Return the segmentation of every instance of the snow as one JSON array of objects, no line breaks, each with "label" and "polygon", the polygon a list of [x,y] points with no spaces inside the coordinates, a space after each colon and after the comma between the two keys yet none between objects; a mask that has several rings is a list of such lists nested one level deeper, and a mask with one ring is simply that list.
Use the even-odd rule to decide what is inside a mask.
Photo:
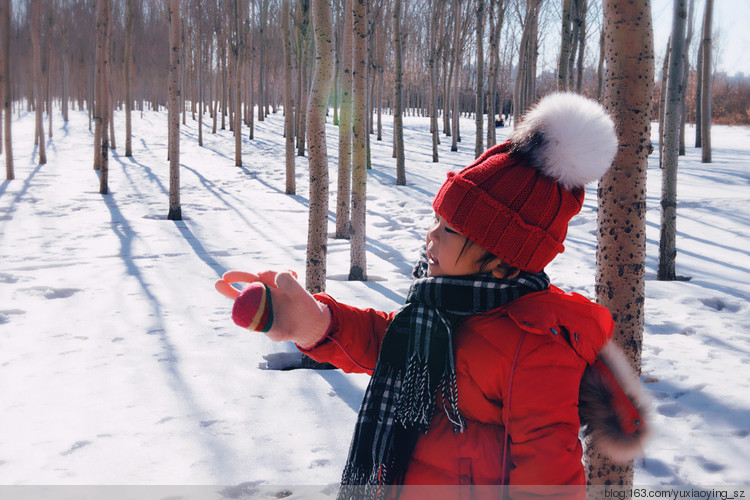
[{"label": "snow", "polygon": [[[116,113],[118,149],[110,156],[110,195],[99,195],[86,112],[75,111],[66,125],[56,113],[52,138],[47,143],[48,164],[37,165],[33,137],[34,115],[22,110],[13,123],[16,180],[0,183],[0,485],[268,485],[337,484],[367,377],[330,371],[272,369],[299,364],[295,348],[237,328],[230,319],[231,302],[214,291],[213,282],[227,270],[293,269],[304,276],[307,217],[307,159],[297,157],[298,196],[284,195],[283,118],[279,112],[256,124],[255,140],[243,139],[243,168],[234,167],[232,132],[211,133],[207,117],[203,149],[197,145],[197,121],[181,127],[181,196],[184,221],[168,221],[168,179],[166,112],[133,113],[133,158],[123,156],[124,114]],[[660,175],[655,154],[650,161],[648,184],[647,298],[642,380],[652,394],[654,435],[644,460],[637,461],[635,483],[641,485],[746,485],[750,466],[750,305],[750,201],[750,128],[713,127],[713,164],[700,164],[700,151],[692,148],[680,159],[677,272],[691,281],[659,282],[655,280],[658,250]],[[397,309],[406,294],[412,265],[432,217],[431,200],[448,171],[460,168],[473,160],[473,120],[463,119],[460,152],[450,152],[450,138],[442,138],[439,163],[432,164],[427,118],[405,117],[408,186],[396,187],[389,116],[385,118],[383,142],[372,139],[372,169],[368,173],[368,282],[348,282],[349,243],[329,238],[328,292],[344,302],[386,310]],[[571,224],[565,252],[547,268],[555,284],[594,297],[596,194],[591,184],[583,212]],[[334,233],[337,130],[328,123],[332,188],[329,233]]]}]

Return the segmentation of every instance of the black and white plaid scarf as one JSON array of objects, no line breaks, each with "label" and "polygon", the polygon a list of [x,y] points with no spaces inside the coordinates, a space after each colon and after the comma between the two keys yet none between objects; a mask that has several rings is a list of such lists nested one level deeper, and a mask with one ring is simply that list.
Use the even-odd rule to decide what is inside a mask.
[{"label": "black and white plaid scarf", "polygon": [[343,472],[339,498],[360,498],[374,496],[380,485],[398,484],[401,480],[419,434],[427,432],[436,407],[436,398],[440,396],[444,412],[454,425],[454,432],[463,432],[466,424],[459,410],[452,333],[465,316],[491,311],[523,295],[549,288],[549,279],[543,271],[537,274],[523,273],[513,279],[497,279],[490,273],[461,277],[448,276],[428,278],[426,255],[424,251],[414,271],[415,279],[410,287],[405,304],[392,320],[386,332],[377,363],[362,402],[347,462]]}]

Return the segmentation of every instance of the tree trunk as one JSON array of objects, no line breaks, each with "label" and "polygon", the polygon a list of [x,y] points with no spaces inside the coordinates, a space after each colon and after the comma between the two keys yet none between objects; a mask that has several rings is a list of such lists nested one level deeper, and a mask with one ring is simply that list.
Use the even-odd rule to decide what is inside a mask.
[{"label": "tree trunk", "polygon": [[326,116],[335,67],[332,42],[333,38],[331,0],[312,0],[311,10],[316,54],[313,81],[308,102],[307,118],[310,190],[309,198],[310,202],[306,267],[306,289],[311,293],[325,292],[326,278],[327,238],[328,220],[328,169],[326,131]]},{"label": "tree trunk", "polygon": [[12,115],[11,102],[12,104],[11,71],[10,57],[11,49],[11,0],[0,0],[0,21],[3,27],[3,34],[0,41],[4,55],[2,63],[2,74],[3,102],[2,110],[4,110],[4,137],[6,172],[6,179],[9,180],[15,179],[12,149],[12,131],[11,127]]},{"label": "tree trunk", "polygon": [[484,14],[485,0],[477,0],[476,21],[476,89],[475,112],[476,137],[475,144],[475,158],[479,157],[484,150],[483,131],[484,101]]},{"label": "tree trunk", "polygon": [[289,0],[282,0],[282,6],[281,17],[284,57],[284,104],[286,168],[286,194],[296,194],[295,160],[294,135],[294,115],[292,89],[292,80],[293,75],[290,33],[289,22],[290,11]]},{"label": "tree trunk", "polygon": [[576,83],[576,93],[582,94],[584,63],[586,42],[586,31],[587,27],[586,23],[587,9],[587,0],[579,0],[578,5],[579,33],[578,53]]},{"label": "tree trunk", "polygon": [[675,268],[676,248],[676,222],[677,182],[680,112],[680,107],[682,92],[686,21],[687,15],[686,0],[674,0],[671,42],[671,48],[664,123],[664,161],[662,167],[661,225],[657,279],[662,280],[676,280]]},{"label": "tree trunk", "polygon": [[572,10],[572,0],[563,0],[562,7],[562,21],[561,38],[560,53],[558,62],[557,79],[557,90],[564,91],[568,89],[568,64],[571,50],[572,32],[571,26]]},{"label": "tree trunk", "polygon": [[[635,372],[640,372],[644,319],[646,235],[646,176],[650,138],[650,115],[654,70],[653,39],[650,0],[640,0],[623,3],[613,0],[604,0],[607,72],[604,105],[614,118],[619,147],[612,167],[599,183],[596,293],[598,302],[608,308],[614,317],[616,326],[613,341],[623,348]],[[596,445],[588,441],[585,457],[588,482],[595,485],[616,484],[633,484],[633,465],[618,466],[599,453]]]},{"label": "tree trunk", "polygon": [[439,7],[435,1],[430,3],[431,18],[429,36],[429,57],[428,64],[430,87],[430,131],[432,139],[432,162],[439,162],[438,149],[438,145],[439,137],[437,115],[437,75],[438,41],[437,39],[438,23],[440,19]]},{"label": "tree trunk", "polygon": [[367,27],[366,17],[367,0],[352,0],[353,6],[354,67],[353,74],[353,158],[351,214],[351,244],[349,280],[367,281],[366,265],[366,185],[367,147],[366,71],[367,55],[366,47]]},{"label": "tree trunk", "polygon": [[659,153],[659,167],[663,169],[664,147],[664,139],[665,131],[664,131],[668,75],[669,71],[669,63],[670,55],[672,50],[671,37],[668,40],[663,63],[661,75],[660,89],[658,107],[658,131]]},{"label": "tree trunk", "polygon": [[703,58],[701,100],[701,132],[702,154],[702,163],[712,163],[711,138],[712,104],[712,69],[711,65],[712,59],[712,30],[713,0],[706,0],[704,16],[702,48],[703,52]]},{"label": "tree trunk", "polygon": [[696,77],[695,108],[696,109],[695,132],[695,141],[694,148],[701,148],[701,140],[702,118],[701,112],[702,94],[701,96],[702,88],[702,83],[703,77],[702,73],[703,69],[703,57],[702,42],[697,50]]},{"label": "tree trunk", "polygon": [[599,48],[600,49],[599,60],[597,70],[597,89],[596,100],[601,101],[603,90],[604,71],[605,53],[605,31],[603,26],[600,33]]},{"label": "tree trunk", "polygon": [[339,121],[339,152],[335,238],[340,239],[346,239],[350,238],[351,225],[350,220],[350,207],[352,172],[352,69],[353,59],[352,0],[345,0],[343,7],[343,33],[341,45],[342,52],[341,65],[342,74],[341,83],[341,99]]},{"label": "tree trunk", "polygon": [[453,41],[454,53],[453,55],[454,59],[453,65],[455,73],[453,78],[454,82],[453,87],[453,123],[451,151],[458,151],[458,146],[457,144],[460,140],[460,130],[459,126],[460,110],[460,77],[460,49],[459,45],[460,41],[460,33],[461,29],[460,24],[461,15],[460,2],[456,2],[454,8],[455,8]]},{"label": "tree trunk", "polygon": [[233,82],[234,102],[233,106],[235,149],[235,166],[241,167],[243,165],[242,158],[242,135],[241,131],[242,125],[241,98],[241,82],[240,82],[242,54],[242,44],[243,38],[240,29],[240,17],[239,0],[234,0],[233,5],[233,14],[234,24],[233,28],[234,34],[232,51],[233,65],[232,69],[233,73],[232,78]]},{"label": "tree trunk", "polygon": [[394,91],[393,124],[394,143],[396,156],[397,185],[406,185],[405,157],[404,148],[403,125],[403,70],[402,53],[403,49],[402,26],[402,0],[395,0],[393,17],[394,29],[394,70],[395,74]]},{"label": "tree trunk", "polygon": [[132,77],[131,72],[132,62],[134,18],[133,9],[133,0],[126,0],[126,19],[124,65],[125,91],[125,120],[126,124],[125,151],[125,156],[129,157],[132,156],[132,124],[131,120],[132,100]]},{"label": "tree trunk", "polygon": [[168,118],[169,152],[170,172],[168,220],[182,220],[180,198],[179,154],[180,150],[179,143],[179,100],[180,96],[179,75],[181,60],[180,33],[180,0],[169,0],[169,42],[170,46],[169,69],[169,95]]},{"label": "tree trunk", "polygon": [[686,97],[690,71],[689,54],[693,31],[694,0],[690,0],[688,12],[687,31],[684,47],[683,57],[682,92],[680,98],[680,123],[679,146],[678,156],[684,156],[686,153],[686,137],[685,133],[687,113]]},{"label": "tree trunk", "polygon": [[108,84],[107,79],[109,60],[108,39],[110,19],[110,0],[97,0],[97,60],[96,71],[97,75],[96,106],[96,127],[99,133],[98,138],[100,142],[96,143],[94,148],[99,150],[99,173],[100,179],[99,194],[108,194],[108,155],[109,145],[107,132],[109,108]]},{"label": "tree trunk", "polygon": [[200,0],[196,3],[197,7],[198,31],[198,89],[197,93],[198,113],[198,142],[199,146],[203,147],[203,120],[205,104],[204,93],[204,77],[203,73],[204,65],[203,50],[204,46],[203,21],[202,2]]},{"label": "tree trunk", "polygon": [[41,59],[41,42],[40,38],[41,24],[41,0],[32,0],[31,23],[31,33],[33,52],[33,76],[35,84],[35,93],[36,131],[38,147],[38,164],[46,164],[47,160],[46,158],[45,141],[43,125],[43,108],[44,104]]}]

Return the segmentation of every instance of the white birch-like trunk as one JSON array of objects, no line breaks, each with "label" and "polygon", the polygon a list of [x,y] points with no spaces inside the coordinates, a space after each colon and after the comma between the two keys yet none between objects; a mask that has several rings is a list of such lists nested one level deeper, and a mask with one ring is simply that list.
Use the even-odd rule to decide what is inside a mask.
[{"label": "white birch-like trunk", "polygon": [[[597,302],[609,308],[616,323],[613,341],[622,347],[635,371],[640,374],[644,319],[646,236],[646,177],[651,130],[650,113],[654,76],[654,55],[650,0],[634,0],[625,4],[614,0],[604,0],[607,71],[604,104],[614,120],[619,146],[613,165],[599,183],[598,194],[597,263],[596,288]],[[625,485],[633,483],[633,465],[618,466],[601,454],[594,443],[588,442],[585,457],[585,468],[589,483],[595,485],[618,484]]]},{"label": "white birch-like trunk", "polygon": [[309,198],[310,202],[306,264],[306,289],[311,293],[325,292],[326,276],[328,214],[328,168],[326,130],[326,115],[335,68],[333,50],[331,0],[313,0],[311,7],[315,45],[315,63],[313,81],[308,102],[307,118],[310,191]]},{"label": "white birch-like trunk", "polygon": [[168,112],[169,160],[170,167],[169,202],[168,220],[182,220],[180,198],[179,143],[179,121],[180,117],[179,102],[180,95],[179,78],[179,72],[181,60],[180,33],[180,0],[170,0],[169,7],[169,41],[170,45],[169,58],[169,89]]},{"label": "white birch-like trunk", "polygon": [[673,17],[666,100],[664,120],[664,160],[662,166],[661,223],[658,267],[657,278],[661,280],[676,280],[675,263],[677,250],[676,245],[677,172],[678,168],[680,113],[682,90],[687,10],[686,0],[673,0]]}]

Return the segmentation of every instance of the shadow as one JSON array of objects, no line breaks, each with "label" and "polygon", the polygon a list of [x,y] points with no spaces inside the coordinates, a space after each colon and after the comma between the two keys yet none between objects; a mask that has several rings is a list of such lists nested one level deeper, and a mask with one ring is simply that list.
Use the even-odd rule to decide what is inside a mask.
[{"label": "shadow", "polygon": [[361,405],[364,392],[350,381],[340,370],[316,370],[315,372],[329,384],[338,397],[352,409],[356,413],[358,413]]},{"label": "shadow", "polygon": [[185,240],[190,246],[198,257],[206,264],[217,272],[217,276],[221,277],[228,269],[222,265],[212,257],[209,254],[209,253],[183,221],[172,221],[178,229]]},{"label": "shadow", "polygon": [[[167,383],[174,394],[181,398],[192,414],[202,415],[207,411],[195,400],[191,389],[181,372],[179,355],[177,349],[170,339],[163,321],[164,312],[158,297],[154,293],[137,264],[132,254],[132,244],[137,235],[119,208],[112,194],[103,196],[104,203],[110,213],[111,219],[111,226],[120,243],[120,256],[126,267],[127,274],[135,279],[139,285],[151,308],[155,324],[145,332],[140,332],[156,337],[161,350],[158,361],[162,364],[166,373]],[[229,464],[235,459],[229,448],[207,437],[203,439],[205,448],[209,450],[220,464]]]}]

